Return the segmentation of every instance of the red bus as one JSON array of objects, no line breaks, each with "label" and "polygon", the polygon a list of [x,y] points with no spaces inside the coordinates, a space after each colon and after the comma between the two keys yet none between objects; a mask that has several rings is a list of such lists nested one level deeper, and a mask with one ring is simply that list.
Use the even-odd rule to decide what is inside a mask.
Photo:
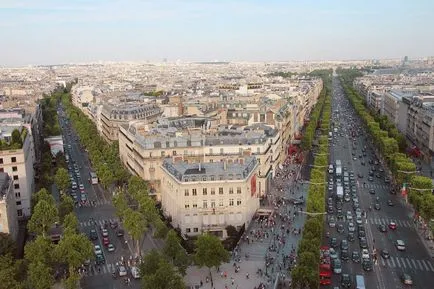
[{"label": "red bus", "polygon": [[331,275],[332,277],[331,261],[329,247],[327,246],[322,246],[320,249],[320,262],[319,271],[320,285],[331,285]]}]

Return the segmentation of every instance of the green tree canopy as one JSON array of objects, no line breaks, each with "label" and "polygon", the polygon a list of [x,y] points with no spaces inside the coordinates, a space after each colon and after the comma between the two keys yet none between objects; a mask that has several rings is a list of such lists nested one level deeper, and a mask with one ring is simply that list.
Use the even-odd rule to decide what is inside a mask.
[{"label": "green tree canopy", "polygon": [[54,223],[58,221],[58,214],[57,207],[51,203],[50,203],[43,199],[38,202],[35,207],[32,216],[28,223],[28,229],[32,232],[43,235],[45,237],[48,231]]},{"label": "green tree canopy", "polygon": [[221,264],[229,261],[230,255],[228,251],[226,251],[222,243],[219,238],[214,235],[208,233],[204,233],[198,237],[195,243],[196,246],[195,257],[196,264],[201,267],[208,267],[211,275],[211,268],[220,266]]},{"label": "green tree canopy", "polygon": [[54,279],[52,269],[51,267],[42,262],[33,262],[29,264],[28,273],[28,280],[29,284],[32,284],[32,288],[37,289],[44,289],[51,288],[54,283]]},{"label": "green tree canopy", "polygon": [[54,179],[57,187],[61,192],[65,192],[70,186],[70,178],[67,170],[63,168],[58,168]]}]

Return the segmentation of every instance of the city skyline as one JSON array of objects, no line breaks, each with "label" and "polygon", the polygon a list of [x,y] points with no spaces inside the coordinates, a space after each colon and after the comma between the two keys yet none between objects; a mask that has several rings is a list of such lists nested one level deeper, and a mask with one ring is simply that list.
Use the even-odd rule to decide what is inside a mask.
[{"label": "city skyline", "polygon": [[5,0],[0,2],[0,35],[3,41],[0,66],[19,66],[31,64],[48,64],[105,61],[160,61],[164,59],[190,61],[267,61],[367,59],[398,58],[407,55],[411,58],[430,56],[434,42],[425,32],[434,27],[434,3],[427,1],[410,2],[406,1],[365,1],[361,4],[338,0],[330,1],[258,1],[209,1],[187,0],[140,1],[94,0],[56,1],[52,0],[20,1]]}]

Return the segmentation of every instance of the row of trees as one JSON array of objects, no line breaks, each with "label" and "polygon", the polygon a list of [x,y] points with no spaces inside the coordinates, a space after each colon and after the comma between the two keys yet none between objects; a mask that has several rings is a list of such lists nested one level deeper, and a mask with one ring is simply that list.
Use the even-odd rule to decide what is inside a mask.
[{"label": "row of trees", "polygon": [[312,149],[313,141],[315,137],[316,130],[320,122],[320,118],[326,98],[326,96],[330,94],[331,90],[331,84],[332,70],[315,70],[308,75],[322,78],[323,82],[323,89],[322,89],[317,102],[309,117],[309,122],[305,129],[301,143],[301,147],[303,151],[307,151]]},{"label": "row of trees", "polygon": [[106,188],[115,183],[119,185],[127,181],[130,174],[125,170],[120,161],[118,143],[109,144],[103,140],[99,134],[95,125],[82,111],[74,106],[71,101],[71,97],[70,93],[62,93],[61,98],[62,103],[66,110],[66,113],[80,139],[81,144],[86,148],[89,154],[89,157],[103,187]]},{"label": "row of trees", "polygon": [[345,92],[356,111],[366,126],[375,144],[386,161],[393,175],[395,181],[398,188],[405,186],[408,188],[408,196],[409,200],[422,217],[426,220],[430,220],[434,218],[434,197],[432,194],[433,185],[431,179],[427,177],[417,175],[416,164],[405,153],[407,145],[406,144],[405,136],[398,132],[397,128],[388,120],[386,116],[381,116],[376,112],[368,109],[364,100],[351,85],[354,78],[359,74],[353,70],[342,70],[339,71]]},{"label": "row of trees", "polygon": [[302,239],[300,241],[298,249],[298,265],[291,271],[292,283],[292,288],[318,288],[319,284],[319,275],[320,249],[324,227],[324,222],[323,218],[325,211],[326,182],[329,152],[328,133],[330,129],[331,105],[330,89],[331,85],[331,74],[330,77],[325,77],[324,87],[321,93],[323,98],[321,110],[319,111],[318,118],[322,121],[319,123],[311,118],[311,122],[315,124],[313,131],[313,135],[315,135],[315,131],[320,130],[321,134],[318,138],[318,145],[316,149],[316,155],[314,159],[313,167],[310,173],[310,182],[306,204],[306,211],[310,213],[304,226]]},{"label": "row of trees", "polygon": [[[6,254],[0,257],[0,288],[25,289],[42,289],[51,288],[55,281],[55,275],[58,275],[63,281],[65,288],[70,289],[76,289],[79,281],[79,277],[77,269],[87,260],[93,256],[93,245],[85,235],[78,233],[78,221],[73,212],[73,202],[71,198],[67,196],[62,197],[59,207],[50,193],[46,189],[42,189],[34,195],[32,201],[34,205],[33,214],[28,223],[28,230],[34,234],[34,239],[26,244],[24,250],[24,254],[25,258],[20,260],[14,260],[11,254]],[[58,243],[54,245],[48,233],[54,228],[62,231],[62,237]],[[61,274],[62,268],[68,268],[66,274]]]}]

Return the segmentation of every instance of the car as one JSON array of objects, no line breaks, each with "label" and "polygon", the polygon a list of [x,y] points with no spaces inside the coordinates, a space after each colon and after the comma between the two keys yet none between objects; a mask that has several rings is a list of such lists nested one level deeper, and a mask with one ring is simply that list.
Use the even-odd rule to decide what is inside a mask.
[{"label": "car", "polygon": [[333,206],[328,206],[327,211],[328,214],[333,214],[334,211]]},{"label": "car", "polygon": [[300,205],[304,204],[304,200],[299,198],[292,198],[288,201],[291,203],[295,205]]},{"label": "car", "polygon": [[83,192],[84,192],[85,189],[83,184],[80,184],[79,187],[80,191]]},{"label": "car", "polygon": [[349,224],[348,222],[348,231],[351,232],[355,232],[355,228],[354,223],[350,222]]},{"label": "car", "polygon": [[380,254],[384,259],[388,259],[390,258],[390,254],[389,253],[386,249],[382,249],[380,253]]},{"label": "car", "polygon": [[140,271],[137,267],[133,266],[131,269],[131,273],[134,279],[138,279],[142,276],[140,276]]},{"label": "car", "polygon": [[359,263],[360,261],[360,253],[357,251],[353,251],[352,254],[352,261],[356,263]]},{"label": "car", "polygon": [[387,227],[384,225],[382,224],[378,226],[379,231],[385,233],[383,232],[387,232]]},{"label": "car", "polygon": [[406,248],[405,243],[403,240],[396,240],[395,244],[396,248],[400,251],[405,251]]},{"label": "car", "polygon": [[112,229],[116,229],[118,226],[118,222],[116,221],[110,220],[109,222],[110,226]]},{"label": "car", "polygon": [[100,246],[101,245],[95,245],[94,247],[94,251],[95,255],[99,255],[102,254],[102,250]]},{"label": "car", "polygon": [[365,237],[361,237],[359,241],[360,248],[364,249],[368,248],[367,241]]},{"label": "car", "polygon": [[102,228],[102,236],[104,237],[108,237],[108,230],[104,228],[103,230]]},{"label": "car", "polygon": [[334,216],[330,216],[328,222],[329,227],[334,228],[336,225],[336,220]]},{"label": "car", "polygon": [[119,266],[118,269],[118,273],[120,277],[126,276],[127,275],[127,271],[125,267],[123,266]]},{"label": "car", "polygon": [[353,232],[349,232],[347,236],[347,240],[350,242],[354,242],[355,238],[354,233]]},{"label": "car", "polygon": [[349,202],[351,199],[349,194],[348,193],[344,195],[344,198],[345,202]]},{"label": "car", "polygon": [[110,241],[108,237],[103,237],[103,244],[104,246],[108,246],[110,243]]},{"label": "car", "polygon": [[389,225],[388,225],[391,230],[396,230],[397,228],[397,224],[394,222],[390,222]]},{"label": "car", "polygon": [[115,250],[115,248],[113,244],[109,243],[107,247],[107,250],[110,252],[114,252]]},{"label": "car", "polygon": [[341,279],[341,285],[346,288],[350,288],[352,286],[352,282],[351,277],[349,274],[342,274]]},{"label": "car", "polygon": [[375,194],[375,190],[374,189],[370,189],[369,192],[371,194]]},{"label": "car", "polygon": [[344,249],[346,250],[341,250],[341,259],[344,261],[348,261],[350,258],[348,250]]},{"label": "car", "polygon": [[95,261],[97,265],[100,265],[105,264],[105,259],[103,255],[101,254],[97,254],[96,257]]},{"label": "car", "polygon": [[339,210],[338,208],[336,215],[338,220],[343,220],[344,219],[344,215],[341,209]]},{"label": "car", "polygon": [[375,175],[377,178],[381,178],[381,174],[380,173],[376,173]]},{"label": "car", "polygon": [[330,245],[332,248],[336,248],[338,244],[337,239],[334,237],[330,239]]},{"label": "car", "polygon": [[376,210],[380,210],[381,208],[380,202],[379,204],[377,201],[374,205],[374,209]]},{"label": "car", "polygon": [[340,274],[342,271],[342,265],[341,260],[337,259],[333,259],[331,264],[333,269],[333,272],[336,274]]},{"label": "car", "polygon": [[87,199],[87,195],[84,193],[83,192],[80,196],[82,202],[85,202]]},{"label": "car", "polygon": [[343,233],[344,232],[344,228],[343,224],[338,224],[337,227],[337,232],[339,233]]},{"label": "car", "polygon": [[362,219],[359,215],[356,219],[356,223],[360,225],[360,224],[364,223],[362,221]]},{"label": "car", "polygon": [[[365,161],[361,161],[361,165],[364,166],[366,165]],[[366,156],[366,154],[363,155]]]},{"label": "car", "polygon": [[365,231],[358,231],[358,238],[361,239],[366,237],[366,235]]},{"label": "car", "polygon": [[330,257],[331,259],[335,259],[339,258],[337,251],[333,248],[331,248],[329,249]]},{"label": "car", "polygon": [[373,269],[373,264],[370,258],[366,258],[368,259],[363,259],[362,263],[362,267],[364,271],[372,271]]},{"label": "car", "polygon": [[411,276],[407,273],[403,273],[401,276],[401,282],[402,280],[403,284],[408,285],[412,285],[413,283]]},{"label": "car", "polygon": [[393,201],[392,200],[388,200],[387,202],[388,206],[389,206],[393,207],[394,205]]},{"label": "car", "polygon": [[341,250],[348,250],[349,246],[348,241],[344,239],[344,240],[341,241],[340,246]]},{"label": "car", "polygon": [[125,236],[124,235],[124,230],[122,229],[118,229],[116,232],[116,236],[119,237]]},{"label": "car", "polygon": [[368,249],[362,249],[362,259],[365,259],[370,257],[370,255]]},{"label": "car", "polygon": [[351,211],[347,211],[346,215],[347,221],[352,221],[353,217]]},{"label": "car", "polygon": [[98,237],[97,233],[95,229],[92,229],[89,234],[90,241],[91,240],[93,240],[94,241],[98,239]]}]

